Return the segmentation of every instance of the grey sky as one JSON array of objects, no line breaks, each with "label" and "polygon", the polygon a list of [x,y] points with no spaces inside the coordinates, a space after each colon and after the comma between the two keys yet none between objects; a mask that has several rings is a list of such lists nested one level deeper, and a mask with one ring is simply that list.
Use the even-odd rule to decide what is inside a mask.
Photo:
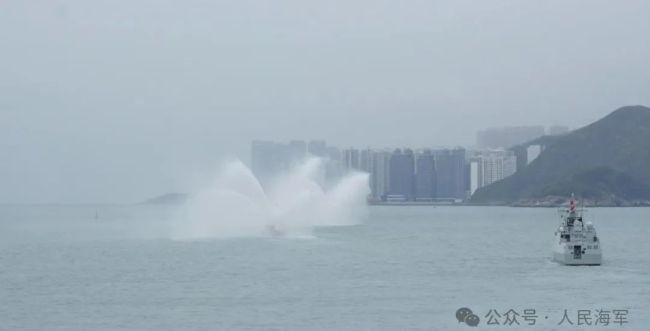
[{"label": "grey sky", "polygon": [[574,128],[596,120],[622,104],[650,104],[650,1],[386,1],[380,0],[176,1],[2,0],[0,4],[0,202],[130,202],[171,191],[188,191],[205,180],[220,159],[228,155],[248,160],[250,139],[319,138],[343,147],[472,145],[478,128],[507,125],[564,124]]}]

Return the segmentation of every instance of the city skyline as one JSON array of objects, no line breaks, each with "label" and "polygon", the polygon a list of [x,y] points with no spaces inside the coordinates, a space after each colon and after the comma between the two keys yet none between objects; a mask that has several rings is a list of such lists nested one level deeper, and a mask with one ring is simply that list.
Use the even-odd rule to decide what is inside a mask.
[{"label": "city skyline", "polygon": [[373,203],[425,202],[461,202],[469,199],[476,190],[513,175],[517,170],[517,164],[532,162],[541,152],[541,146],[531,145],[526,150],[526,154],[518,155],[513,151],[504,149],[426,148],[377,148],[340,148],[329,145],[323,140],[301,140],[293,139],[288,142],[258,141],[251,142],[251,170],[263,186],[272,181],[277,176],[289,171],[309,157],[318,157],[323,159],[324,182],[320,185],[327,187],[349,173],[359,171],[369,173],[368,184],[371,191],[368,199]]},{"label": "city skyline", "polygon": [[[446,144],[426,143],[420,142],[416,143],[398,144],[362,144],[348,143],[338,144],[336,139],[331,140],[320,137],[316,138],[303,138],[291,137],[288,139],[264,139],[256,138],[251,140],[251,143],[258,142],[271,142],[304,143],[306,144],[305,148],[309,149],[307,145],[311,143],[320,144],[325,144],[330,143],[340,149],[343,150],[351,148],[359,150],[368,149],[379,150],[383,149],[392,151],[396,149],[410,148],[415,150],[432,149],[451,149],[455,148],[478,149],[487,150],[492,149],[496,150],[503,149],[508,149],[517,145],[528,142],[545,135],[559,135],[569,133],[572,129],[566,125],[551,125],[547,126],[539,125],[531,125],[527,126],[498,126],[483,128],[472,133],[466,134],[469,138],[465,140],[472,142],[467,144],[457,143]],[[488,131],[492,133],[504,131],[506,134],[513,129],[533,129],[533,132],[541,132],[537,135],[533,134],[515,135],[509,139],[515,143],[500,146],[484,146],[478,141],[482,138],[482,134]],[[251,159],[243,158],[245,162]],[[250,153],[245,156],[249,157]]]}]

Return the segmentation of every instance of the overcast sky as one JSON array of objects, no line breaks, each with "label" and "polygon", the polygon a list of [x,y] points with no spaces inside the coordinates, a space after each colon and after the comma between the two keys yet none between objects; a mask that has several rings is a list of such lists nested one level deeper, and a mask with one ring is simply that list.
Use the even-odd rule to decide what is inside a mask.
[{"label": "overcast sky", "polygon": [[285,140],[319,138],[342,147],[473,145],[476,131],[490,126],[564,124],[574,128],[598,119],[621,105],[650,103],[650,1],[548,1],[489,1],[279,0],[271,1],[127,0],[123,1],[61,0],[1,0],[0,5],[0,202],[131,202],[172,191],[187,191],[205,181],[221,158],[234,155],[248,162],[251,139]]}]

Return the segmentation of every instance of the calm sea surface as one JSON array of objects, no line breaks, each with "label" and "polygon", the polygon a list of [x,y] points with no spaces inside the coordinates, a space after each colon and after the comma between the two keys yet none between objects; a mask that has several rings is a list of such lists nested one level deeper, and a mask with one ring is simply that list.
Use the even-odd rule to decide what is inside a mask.
[{"label": "calm sea surface", "polygon": [[[357,226],[318,228],[311,239],[254,238],[177,241],[169,239],[165,225],[174,213],[171,207],[139,206],[24,206],[0,205],[0,330],[473,330],[594,330],[594,325],[578,325],[578,310],[583,310],[582,323],[592,322],[597,314],[610,317],[609,325],[595,327],[604,330],[650,330],[650,209],[591,209],[589,214],[602,240],[604,264],[598,267],[570,267],[557,265],[549,260],[552,237],[559,220],[554,209],[471,207],[371,207],[368,220]],[[459,307],[468,307],[481,319],[478,329],[456,322],[455,313]],[[520,325],[485,325],[491,317],[502,324],[509,309]],[[535,326],[528,326],[523,314],[536,321]],[[569,320],[559,326],[566,309]]]}]

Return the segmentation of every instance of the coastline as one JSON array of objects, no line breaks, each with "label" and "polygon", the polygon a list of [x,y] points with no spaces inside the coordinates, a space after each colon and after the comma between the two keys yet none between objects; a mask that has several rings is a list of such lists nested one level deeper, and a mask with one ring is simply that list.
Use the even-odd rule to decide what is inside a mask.
[{"label": "coastline", "polygon": [[[470,202],[442,202],[420,201],[367,201],[368,206],[429,206],[433,207],[440,206],[452,206],[461,207],[465,206],[480,207],[502,207],[525,208],[558,208],[566,205],[566,199],[563,199],[562,202],[537,200],[522,200],[511,203],[503,202],[482,203]],[[593,208],[605,207],[610,208],[615,207],[628,208],[633,207],[637,208],[646,207],[650,207],[650,201],[635,201],[617,200],[613,201],[607,200],[586,200],[582,203],[584,207]]]}]

